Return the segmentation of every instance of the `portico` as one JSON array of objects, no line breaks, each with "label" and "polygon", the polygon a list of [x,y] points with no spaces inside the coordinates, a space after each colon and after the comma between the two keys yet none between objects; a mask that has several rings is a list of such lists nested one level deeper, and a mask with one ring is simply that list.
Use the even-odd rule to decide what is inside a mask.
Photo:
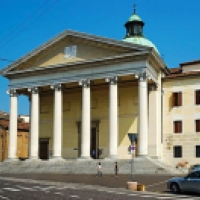
[{"label": "portico", "polygon": [[[95,147],[96,151],[102,148],[102,154],[100,158],[115,159],[129,158],[128,146],[131,144],[127,134],[138,134],[137,148],[138,156],[151,156],[148,152],[149,146],[148,137],[150,130],[148,124],[148,112],[152,102],[149,101],[149,85],[160,86],[160,74],[165,72],[165,65],[160,58],[154,49],[119,41],[94,36],[72,31],[66,31],[26,56],[19,62],[14,63],[6,68],[3,72],[5,76],[10,79],[9,89],[11,96],[10,114],[12,119],[11,124],[9,147],[9,160],[15,160],[16,139],[15,138],[16,132],[17,108],[17,93],[30,97],[31,117],[29,149],[29,160],[36,160],[40,158],[39,151],[39,141],[40,139],[49,141],[47,152],[52,152],[51,160],[60,160],[68,158],[91,159],[92,155],[91,125],[92,121],[99,121],[98,128],[98,134],[94,136],[99,145]],[[63,51],[62,55],[52,54],[49,58],[48,51],[52,51]],[[64,49],[70,47],[73,51],[65,54]],[[77,121],[81,122],[80,131],[78,130]],[[154,141],[155,147],[157,149],[157,141]],[[155,154],[159,154],[157,151],[151,151]],[[159,114],[155,116],[159,119]],[[84,52],[88,52],[87,56]],[[81,137],[78,136],[79,132]]]}]

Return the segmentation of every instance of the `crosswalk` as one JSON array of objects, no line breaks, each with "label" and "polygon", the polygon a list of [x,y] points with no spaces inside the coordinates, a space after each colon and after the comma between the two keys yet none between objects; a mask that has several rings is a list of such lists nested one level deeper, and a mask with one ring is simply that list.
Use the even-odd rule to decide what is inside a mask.
[{"label": "crosswalk", "polygon": [[[51,195],[58,196],[58,200],[61,197],[66,197],[67,195],[71,198],[69,199],[82,199],[81,193],[79,193],[81,190],[90,194],[95,193],[102,193],[106,194],[105,193],[117,196],[117,199],[145,199],[150,200],[148,199],[169,200],[179,199],[186,200],[200,200],[200,196],[188,195],[184,195],[182,194],[176,195],[169,193],[165,193],[143,192],[139,192],[135,191],[132,192],[128,190],[122,189],[109,188],[101,187],[95,187],[84,185],[62,184],[54,184],[56,185],[45,183],[47,184],[37,183],[15,182],[3,180],[0,180],[1,189],[0,190],[0,199],[12,200],[7,194],[16,193],[20,194],[28,192],[31,193],[39,193],[45,195]],[[88,196],[89,197],[83,198],[89,200],[93,200],[96,198],[92,198]]]}]

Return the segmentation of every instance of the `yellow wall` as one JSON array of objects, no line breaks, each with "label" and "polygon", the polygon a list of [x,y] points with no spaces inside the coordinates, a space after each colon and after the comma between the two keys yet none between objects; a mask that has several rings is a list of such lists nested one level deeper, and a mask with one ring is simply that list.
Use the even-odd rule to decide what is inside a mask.
[{"label": "yellow wall", "polygon": [[[118,154],[120,158],[129,158],[130,156],[127,150],[130,143],[127,133],[137,133],[137,108],[138,102],[137,93],[137,86],[129,86],[127,87],[118,87],[119,101],[118,110],[119,108],[119,135],[118,150]],[[78,127],[76,122],[81,121],[81,98],[82,100],[81,87],[79,91],[67,91],[63,93],[63,158],[77,158],[79,152],[73,148],[78,148]],[[91,88],[91,101],[92,105],[91,114],[91,121],[99,120],[99,148],[104,149],[104,153],[102,157],[106,157],[108,154],[108,87],[95,87],[95,89]],[[41,93],[40,104],[40,138],[50,138],[49,150],[52,150],[52,146],[53,114],[53,93],[50,94],[43,97]]]},{"label": "yellow wall", "polygon": [[[186,161],[190,164],[196,163],[196,145],[200,145],[200,133],[196,133],[195,126],[195,120],[200,118],[200,106],[195,104],[195,90],[200,89],[200,80],[197,78],[184,77],[186,78],[178,79],[165,80],[163,86],[164,93],[163,100],[163,157],[163,161],[167,162],[170,164],[175,165],[181,161]],[[182,106],[178,107],[172,107],[172,92],[182,92]],[[177,145],[182,145],[182,158],[173,158],[173,146]],[[182,120],[182,133],[173,133],[173,121]]]}]

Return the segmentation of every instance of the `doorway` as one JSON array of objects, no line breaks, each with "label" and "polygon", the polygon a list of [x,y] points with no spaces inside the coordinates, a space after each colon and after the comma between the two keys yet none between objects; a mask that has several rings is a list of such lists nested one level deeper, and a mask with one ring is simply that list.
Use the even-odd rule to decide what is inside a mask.
[{"label": "doorway", "polygon": [[91,129],[91,133],[90,142],[91,142],[90,147],[90,154],[93,159],[99,159],[99,144],[98,146],[99,139],[96,127],[92,127]]},{"label": "doorway", "polygon": [[39,146],[39,158],[43,160],[48,160],[49,158],[49,139],[40,139]]}]

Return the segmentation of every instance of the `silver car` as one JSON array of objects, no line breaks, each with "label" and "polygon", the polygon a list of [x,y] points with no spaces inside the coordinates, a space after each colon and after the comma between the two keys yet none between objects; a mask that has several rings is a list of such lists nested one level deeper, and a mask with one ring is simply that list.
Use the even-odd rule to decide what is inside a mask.
[{"label": "silver car", "polygon": [[200,195],[200,170],[197,170],[192,172],[185,177],[174,178],[169,180],[167,184],[168,189],[169,189],[174,193],[188,192],[199,193]]}]

